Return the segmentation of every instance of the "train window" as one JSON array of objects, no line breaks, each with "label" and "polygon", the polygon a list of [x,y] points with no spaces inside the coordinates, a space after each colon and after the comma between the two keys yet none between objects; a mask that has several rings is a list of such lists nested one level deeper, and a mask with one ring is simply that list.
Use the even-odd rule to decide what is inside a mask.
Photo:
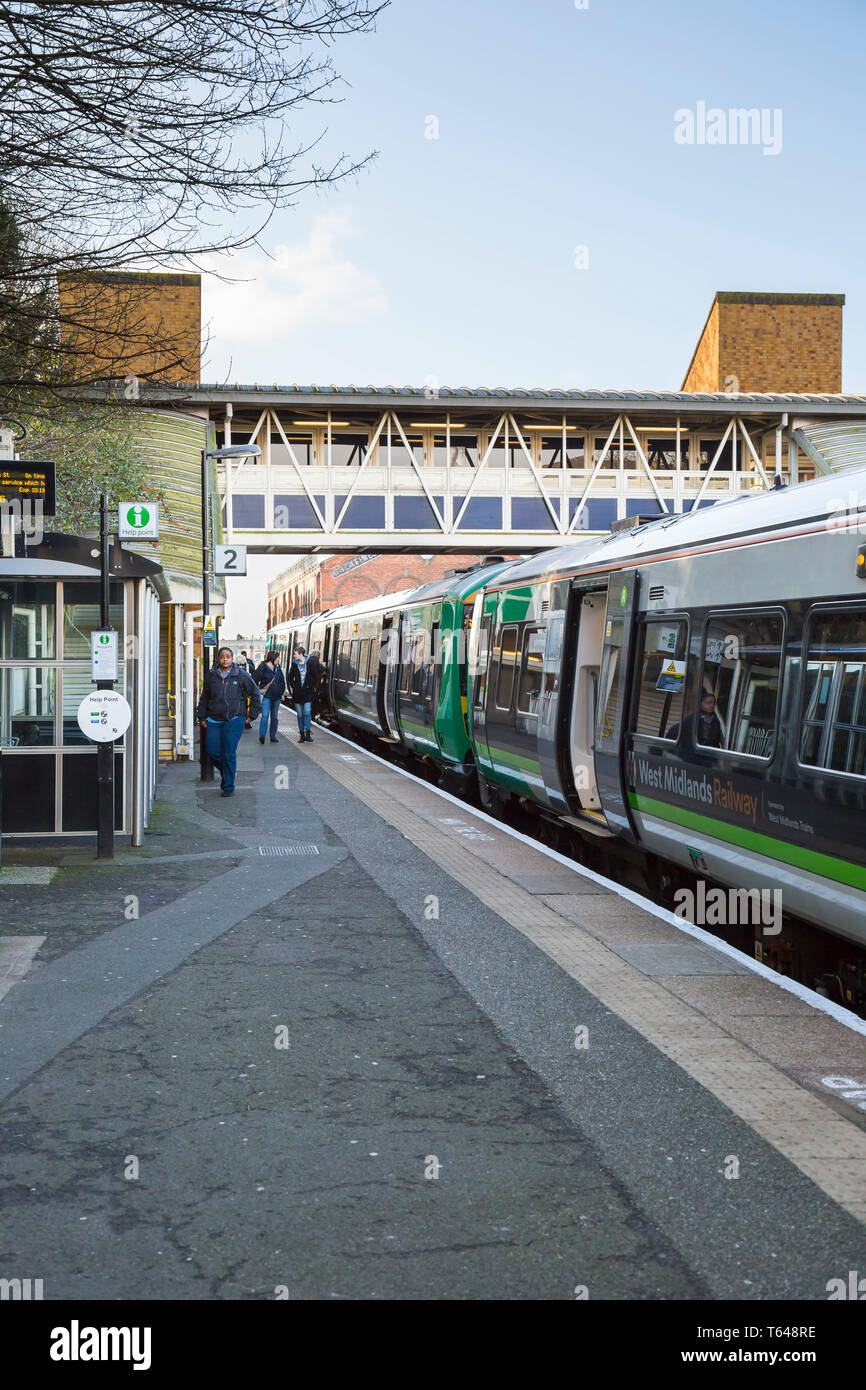
[{"label": "train window", "polygon": [[686,668],[685,656],[687,635],[686,620],[667,620],[643,625],[639,664],[638,701],[633,732],[655,738],[674,739],[678,736],[682,714]]},{"label": "train window", "polygon": [[359,666],[357,666],[357,677],[363,686],[370,684],[370,638],[366,637],[361,644],[361,650],[359,660]]},{"label": "train window", "polygon": [[432,668],[430,633],[424,630],[418,630],[407,635],[405,639],[400,688],[403,694],[411,697],[414,704],[423,704],[425,693],[428,667]]},{"label": "train window", "polygon": [[407,695],[410,693],[414,666],[414,659],[415,639],[414,634],[410,632],[404,636],[403,645],[400,687],[400,692]]},{"label": "train window", "polygon": [[617,728],[620,710],[621,660],[625,629],[624,620],[620,617],[614,617],[608,620],[605,641],[609,651],[609,659],[605,676],[605,688],[601,693],[601,704],[603,711],[598,726],[598,736],[602,743],[613,739]]},{"label": "train window", "polygon": [[410,633],[404,633],[400,682],[399,688],[401,693],[406,694],[410,691],[413,667],[414,635]]},{"label": "train window", "polygon": [[350,668],[350,653],[351,643],[349,639],[344,639],[340,644],[339,650],[338,679],[347,682],[350,678],[349,672]]},{"label": "train window", "polygon": [[443,656],[442,650],[440,622],[435,622],[432,629],[430,659],[428,667],[429,674],[428,681],[428,702],[431,717],[435,717],[438,706],[441,681]]},{"label": "train window", "polygon": [[538,703],[541,692],[546,633],[546,628],[527,627],[524,633],[523,652],[517,700],[517,708],[519,712],[533,716],[538,715]]},{"label": "train window", "polygon": [[558,689],[559,677],[562,665],[562,650],[564,627],[564,619],[560,617],[554,617],[549,625],[544,672],[543,695],[548,698],[554,696]]},{"label": "train window", "polygon": [[509,710],[512,704],[515,668],[518,658],[518,628],[515,624],[502,628],[498,653],[499,659],[499,667],[496,691],[496,706],[500,709]]},{"label": "train window", "polygon": [[473,703],[475,707],[482,708],[486,701],[486,682],[488,662],[491,621],[491,614],[484,614],[481,620],[476,657],[476,666],[474,674],[474,692]]},{"label": "train window", "polygon": [[701,706],[695,730],[695,741],[704,746],[766,758],[772,757],[780,689],[783,620],[780,614],[714,615],[708,622],[704,640],[703,667],[701,685]]},{"label": "train window", "polygon": [[866,775],[866,612],[819,613],[811,617],[805,643],[802,729],[800,759],[802,763],[859,776]]},{"label": "train window", "polygon": [[358,681],[359,654],[360,642],[358,639],[353,639],[350,645],[349,668],[347,674],[347,678],[350,682],[354,683]]}]

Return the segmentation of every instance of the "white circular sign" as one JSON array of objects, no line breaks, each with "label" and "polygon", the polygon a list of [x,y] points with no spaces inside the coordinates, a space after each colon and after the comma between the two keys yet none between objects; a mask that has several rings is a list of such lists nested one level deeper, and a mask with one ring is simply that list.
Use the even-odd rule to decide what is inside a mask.
[{"label": "white circular sign", "polygon": [[79,726],[88,739],[98,742],[111,742],[123,736],[131,721],[131,709],[123,695],[113,690],[97,690],[84,697],[79,706],[77,716]]}]

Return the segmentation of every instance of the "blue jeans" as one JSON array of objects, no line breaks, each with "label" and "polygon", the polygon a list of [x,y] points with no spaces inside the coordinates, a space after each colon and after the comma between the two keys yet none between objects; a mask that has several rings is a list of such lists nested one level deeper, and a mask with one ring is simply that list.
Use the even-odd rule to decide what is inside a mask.
[{"label": "blue jeans", "polygon": [[311,725],[311,714],[312,702],[305,703],[295,703],[295,710],[298,720],[299,733],[309,732]]},{"label": "blue jeans", "polygon": [[245,717],[241,715],[230,720],[218,722],[208,719],[206,741],[207,752],[214,764],[220,771],[222,789],[228,791],[234,790],[238,744],[245,728]]},{"label": "blue jeans", "polygon": [[262,703],[262,713],[259,728],[259,738],[266,737],[268,727],[270,723],[270,737],[273,741],[277,737],[280,702],[280,697],[272,699],[263,696]]}]

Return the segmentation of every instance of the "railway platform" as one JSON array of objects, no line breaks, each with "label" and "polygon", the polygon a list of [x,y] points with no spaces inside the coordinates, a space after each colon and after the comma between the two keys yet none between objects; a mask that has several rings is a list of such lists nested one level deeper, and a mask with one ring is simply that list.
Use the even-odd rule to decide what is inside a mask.
[{"label": "railway platform", "polygon": [[826,1300],[866,1264],[866,1027],[683,923],[321,728],[308,747],[282,733],[275,747],[244,736],[234,799],[198,782],[189,764],[166,767],[145,846],[104,863],[73,849],[10,851],[0,872],[0,1180],[8,1194],[0,1244],[0,1277],[43,1278],[45,1299],[275,1299]]}]

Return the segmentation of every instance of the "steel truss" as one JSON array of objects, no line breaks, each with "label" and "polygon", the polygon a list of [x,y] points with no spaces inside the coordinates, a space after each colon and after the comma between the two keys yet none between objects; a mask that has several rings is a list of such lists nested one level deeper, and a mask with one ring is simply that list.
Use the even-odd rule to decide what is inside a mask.
[{"label": "steel truss", "polygon": [[[650,514],[681,511],[773,485],[773,478],[797,482],[802,467],[830,470],[819,450],[808,439],[809,420],[789,420],[787,413],[763,420],[709,410],[699,423],[673,412],[647,426],[636,412],[606,413],[591,420],[561,412],[540,423],[511,405],[481,421],[467,412],[433,410],[429,415],[416,400],[405,416],[388,407],[353,425],[329,409],[313,422],[291,419],[295,413],[268,405],[248,417],[242,432],[262,450],[260,458],[226,462],[219,471],[228,538],[266,551],[417,550],[532,550],[557,544],[558,538],[609,528],[592,524],[591,503],[602,500],[615,505],[617,516],[632,514],[641,501]],[[414,496],[427,502],[430,526],[417,530],[394,525],[394,499]],[[306,500],[311,524],[301,527],[276,524],[274,498],[287,495]],[[353,503],[370,496],[383,499],[383,525],[368,527],[350,523]],[[501,526],[483,528],[469,525],[472,503],[482,498],[500,498]],[[234,517],[236,498],[264,498],[264,527],[239,524]],[[512,526],[512,502],[530,498],[540,501],[535,529]],[[336,462],[336,445],[347,438],[367,438],[358,463]],[[222,423],[225,444],[241,431],[229,408]],[[654,466],[649,453],[659,454],[659,439],[671,443],[666,467]],[[476,456],[470,463],[461,445],[473,438]],[[559,441],[558,466],[546,466]],[[581,440],[581,453],[569,455]]]}]

